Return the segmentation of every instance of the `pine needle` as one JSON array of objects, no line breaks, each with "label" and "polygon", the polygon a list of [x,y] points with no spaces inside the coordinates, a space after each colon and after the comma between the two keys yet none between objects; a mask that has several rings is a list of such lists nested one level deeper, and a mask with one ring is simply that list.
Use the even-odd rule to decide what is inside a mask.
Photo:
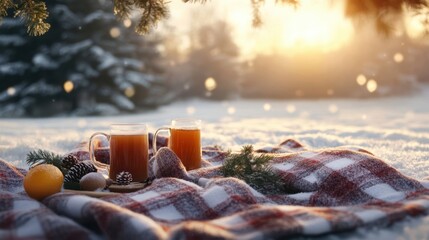
[{"label": "pine needle", "polygon": [[64,174],[67,170],[62,167],[62,162],[63,158],[62,156],[46,150],[38,149],[39,150],[34,150],[29,152],[27,155],[26,162],[29,166],[30,168],[35,166],[39,164],[51,164],[55,166],[60,169]]},{"label": "pine needle", "polygon": [[270,167],[269,162],[273,158],[267,154],[263,154],[256,156],[253,153],[253,147],[250,145],[243,147],[240,154],[229,154],[221,169],[223,176],[228,177],[234,177],[242,180],[258,191],[264,194],[280,194],[285,193],[285,187],[281,180],[280,176],[275,173]]},{"label": "pine needle", "polygon": [[46,33],[50,29],[50,24],[45,22],[49,15],[45,2],[33,0],[26,0],[21,3],[15,12],[15,17],[19,16],[23,19],[27,28],[27,32],[32,36],[40,36]]}]

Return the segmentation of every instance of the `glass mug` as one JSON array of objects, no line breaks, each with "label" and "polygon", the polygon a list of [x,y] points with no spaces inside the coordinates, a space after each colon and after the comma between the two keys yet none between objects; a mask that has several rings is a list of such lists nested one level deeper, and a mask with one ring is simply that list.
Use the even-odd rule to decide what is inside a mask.
[{"label": "glass mug", "polygon": [[[131,173],[134,182],[140,182],[146,180],[148,173],[147,164],[148,166],[148,136],[146,124],[114,124],[110,126],[110,136],[102,132],[96,132],[90,137],[89,144],[90,159],[94,162],[97,167],[106,169],[109,173],[109,178],[116,180],[116,175],[121,172],[124,171]],[[94,156],[93,138],[99,135],[103,136],[108,139],[110,147],[110,164],[105,164],[96,160]]]},{"label": "glass mug", "polygon": [[156,139],[159,132],[164,131],[168,131],[170,135],[168,142],[168,146],[180,159],[183,164],[187,170],[191,170],[196,169],[201,167],[201,120],[185,119],[173,119],[170,127],[159,128],[155,133],[153,137],[153,149],[154,155],[157,150],[156,143]]}]

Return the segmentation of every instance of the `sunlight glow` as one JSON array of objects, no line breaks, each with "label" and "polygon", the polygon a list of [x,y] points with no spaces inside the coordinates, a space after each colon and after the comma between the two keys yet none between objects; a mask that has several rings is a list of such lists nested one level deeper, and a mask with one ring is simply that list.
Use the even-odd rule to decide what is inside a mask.
[{"label": "sunlight glow", "polygon": [[214,78],[210,77],[206,79],[205,82],[205,87],[208,92],[209,90],[209,92],[214,90],[217,86],[217,84]]},{"label": "sunlight glow", "polygon": [[367,80],[365,76],[362,74],[361,74],[357,76],[356,81],[358,84],[358,85],[362,86],[366,84]]},{"label": "sunlight glow", "polygon": [[399,53],[396,53],[393,58],[395,59],[393,60],[397,63],[400,63],[404,61],[404,58],[403,54]]},{"label": "sunlight glow", "polygon": [[16,93],[16,89],[13,87],[9,87],[7,90],[7,94],[10,96],[14,96]]},{"label": "sunlight glow", "polygon": [[378,86],[377,87],[377,82],[375,80],[371,79],[372,80],[368,80],[367,85],[366,84],[367,90],[371,93],[372,93],[376,91]]},{"label": "sunlight glow", "polygon": [[[308,0],[300,0],[297,8],[287,4],[278,4],[278,1],[265,1],[260,10],[263,22],[262,26],[257,28],[252,26],[252,8],[248,1],[213,1],[209,4],[201,5],[196,4],[192,5],[186,4],[182,1],[171,1],[172,10],[170,17],[170,22],[181,22],[183,26],[178,32],[192,31],[193,28],[207,24],[219,19],[226,21],[231,25],[233,38],[239,47],[241,55],[244,59],[249,59],[258,54],[270,54],[274,53],[292,55],[304,52],[317,53],[334,51],[345,45],[354,37],[354,27],[352,21],[344,16],[344,1]],[[183,42],[181,48],[187,48],[187,44]],[[189,11],[193,14],[182,14]],[[194,21],[198,18],[198,24]],[[171,30],[164,28],[167,32]]]},{"label": "sunlight glow", "polygon": [[303,0],[298,10],[285,14],[283,36],[283,43],[286,48],[295,51],[321,50],[323,52],[329,52],[337,49],[341,47],[350,40],[353,32],[353,27],[350,21],[345,18],[340,4],[334,5],[325,1],[319,1],[315,0],[307,1]]},{"label": "sunlight glow", "polygon": [[69,92],[73,91],[74,87],[74,85],[72,81],[68,80],[65,83],[64,81],[63,87],[66,93],[71,93]]},{"label": "sunlight glow", "polygon": [[404,17],[405,21],[406,31],[407,35],[412,38],[417,39],[421,38],[425,33],[427,29],[424,23],[427,20],[424,18],[428,17],[424,14],[416,14],[412,11],[408,11]]}]

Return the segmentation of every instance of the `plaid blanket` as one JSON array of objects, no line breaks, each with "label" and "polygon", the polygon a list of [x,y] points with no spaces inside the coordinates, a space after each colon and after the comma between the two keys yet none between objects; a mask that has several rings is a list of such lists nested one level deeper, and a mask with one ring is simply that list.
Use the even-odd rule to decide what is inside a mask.
[{"label": "plaid blanket", "polygon": [[[85,196],[60,193],[51,196],[40,202],[33,200],[26,195],[22,187],[23,177],[27,171],[15,167],[0,159],[0,239],[36,239],[41,238],[66,239],[249,239],[284,238],[290,236],[312,236],[355,229],[362,226],[378,224],[383,226],[400,220],[407,216],[425,215],[429,208],[429,182],[416,180],[405,176],[366,150],[357,148],[339,148],[316,150],[309,150],[295,140],[288,140],[277,146],[260,149],[255,152],[273,154],[272,167],[281,177],[285,184],[293,190],[290,194],[276,195],[264,195],[256,191],[244,182],[234,178],[223,178],[218,170],[227,153],[216,147],[203,148],[204,168],[187,172],[176,155],[167,148],[162,148],[150,161],[150,175],[157,178],[149,187],[136,192],[98,199]],[[88,155],[86,147],[72,151],[75,155],[84,160]],[[105,149],[100,148],[98,154],[100,158],[108,156]],[[160,143],[165,145],[166,141],[161,139]]]}]

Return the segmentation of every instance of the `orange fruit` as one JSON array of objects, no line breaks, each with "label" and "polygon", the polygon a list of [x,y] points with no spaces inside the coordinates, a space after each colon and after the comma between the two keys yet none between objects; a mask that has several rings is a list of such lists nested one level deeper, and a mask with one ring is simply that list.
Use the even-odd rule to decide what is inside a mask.
[{"label": "orange fruit", "polygon": [[41,200],[46,197],[61,191],[61,188],[63,183],[64,177],[61,171],[56,167],[52,165],[48,164],[40,164],[29,170],[24,179],[23,185],[25,190],[29,196],[37,200]]}]

